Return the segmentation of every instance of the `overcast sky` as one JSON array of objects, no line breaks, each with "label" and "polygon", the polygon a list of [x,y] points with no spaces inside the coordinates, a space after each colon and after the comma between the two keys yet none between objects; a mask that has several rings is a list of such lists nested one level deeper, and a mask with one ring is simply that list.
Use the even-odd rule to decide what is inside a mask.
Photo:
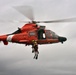
[{"label": "overcast sky", "polygon": [[[76,23],[74,22],[72,23],[57,23],[47,24],[43,24],[41,25],[46,25],[47,29],[53,30],[54,31],[59,35],[67,37],[68,40],[63,44],[59,43],[50,45],[39,45],[39,58],[38,60],[34,60],[33,57],[34,56],[31,52],[31,46],[27,46],[23,45],[9,43],[9,45],[8,46],[4,46],[2,42],[0,44],[0,75],[76,75]],[[33,8],[35,20],[48,20],[61,19],[73,17],[76,17],[76,0],[0,0],[0,20],[6,20],[4,21],[10,20],[14,21],[19,20],[30,20],[23,15],[16,11],[13,7],[14,6],[19,6],[23,5],[30,6]],[[0,22],[0,34],[12,33],[14,31],[19,27],[21,27],[25,24],[23,23],[15,23],[3,22],[5,23]]]}]

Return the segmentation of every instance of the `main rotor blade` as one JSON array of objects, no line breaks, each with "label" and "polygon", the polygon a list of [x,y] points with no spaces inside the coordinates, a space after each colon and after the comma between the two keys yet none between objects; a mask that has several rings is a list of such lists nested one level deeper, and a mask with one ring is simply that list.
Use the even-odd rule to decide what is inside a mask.
[{"label": "main rotor blade", "polygon": [[28,22],[33,23],[61,23],[72,22],[76,22],[76,18],[69,18],[67,19],[63,19],[57,20],[45,21],[23,21],[25,20],[20,21],[14,20],[15,21],[11,20],[0,20],[1,23],[9,23],[7,22],[14,23],[30,23]]},{"label": "main rotor blade", "polygon": [[19,21],[13,20],[15,21],[11,20],[0,20],[1,23],[29,23],[31,21]]},{"label": "main rotor blade", "polygon": [[12,7],[15,8],[18,12],[22,14],[29,19],[33,21],[34,19],[33,11],[32,7],[28,6],[16,6]]},{"label": "main rotor blade", "polygon": [[56,23],[67,22],[76,22],[76,18],[66,18],[68,19],[63,19],[57,20],[45,21],[36,21],[36,23]]}]

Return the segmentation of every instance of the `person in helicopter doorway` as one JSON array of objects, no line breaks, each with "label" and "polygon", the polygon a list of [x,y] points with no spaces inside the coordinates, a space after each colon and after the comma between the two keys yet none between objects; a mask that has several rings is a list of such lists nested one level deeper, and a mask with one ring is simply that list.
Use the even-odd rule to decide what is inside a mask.
[{"label": "person in helicopter doorway", "polygon": [[38,48],[38,44],[36,40],[33,40],[32,43],[32,53],[35,53],[34,58],[34,59],[38,59],[38,53],[39,55]]}]

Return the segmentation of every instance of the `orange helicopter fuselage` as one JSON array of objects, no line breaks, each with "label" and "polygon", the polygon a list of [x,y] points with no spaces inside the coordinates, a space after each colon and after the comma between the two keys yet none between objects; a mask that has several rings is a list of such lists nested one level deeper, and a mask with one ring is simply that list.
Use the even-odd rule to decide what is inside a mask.
[{"label": "orange helicopter fuselage", "polygon": [[[13,33],[0,36],[0,41],[3,41],[4,45],[8,45],[8,42],[17,43],[21,44],[32,45],[32,40],[36,40],[38,43],[39,44],[48,44],[62,42],[60,41],[59,40],[59,39],[57,35],[55,35],[55,33],[49,30],[47,30],[46,31],[45,26],[39,26],[33,23],[27,23],[29,24],[25,24],[22,28],[20,28],[16,31]],[[44,35],[44,36],[43,37],[43,35]]]}]

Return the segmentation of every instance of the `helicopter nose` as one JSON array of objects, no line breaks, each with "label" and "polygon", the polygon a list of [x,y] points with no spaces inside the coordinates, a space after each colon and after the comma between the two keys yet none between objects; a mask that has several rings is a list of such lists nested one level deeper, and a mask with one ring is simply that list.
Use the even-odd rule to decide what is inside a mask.
[{"label": "helicopter nose", "polygon": [[66,41],[68,39],[65,37],[58,37],[59,41],[62,43]]}]

